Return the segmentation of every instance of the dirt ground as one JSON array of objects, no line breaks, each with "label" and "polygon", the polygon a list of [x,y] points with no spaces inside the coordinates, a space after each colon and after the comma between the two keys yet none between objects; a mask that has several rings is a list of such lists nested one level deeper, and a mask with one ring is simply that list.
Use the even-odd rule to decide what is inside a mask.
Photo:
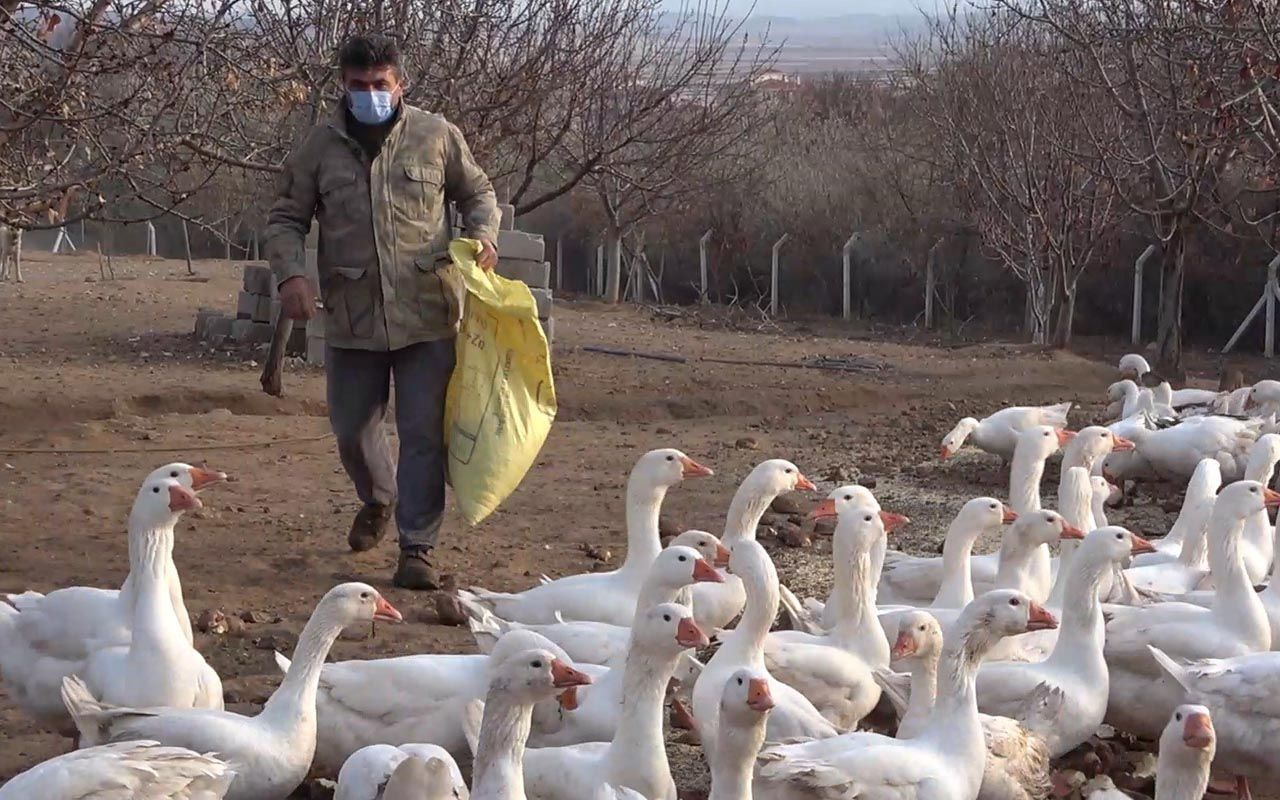
[{"label": "dirt ground", "polygon": [[[322,372],[292,363],[283,400],[261,394],[253,353],[220,350],[194,341],[191,331],[198,306],[234,310],[240,270],[221,262],[196,263],[199,280],[187,280],[181,261],[117,260],[117,280],[100,281],[96,259],[29,254],[26,284],[0,286],[0,591],[82,584],[117,586],[127,572],[125,517],[142,475],[161,464],[178,459],[226,470],[234,481],[204,493],[206,508],[182,522],[176,554],[191,611],[255,612],[242,633],[198,637],[198,646],[223,677],[231,700],[259,703],[277,682],[270,650],[288,651],[317,598],[335,583],[360,578],[383,590],[409,622],[338,642],[334,659],[470,649],[466,629],[436,625],[431,598],[391,588],[394,544],[358,556],[348,553],[344,537],[356,504],[327,434]],[[774,326],[735,317],[677,317],[586,302],[557,303],[554,360],[561,414],[535,468],[504,508],[473,530],[451,518],[442,534],[441,566],[461,583],[516,590],[532,584],[538,572],[558,576],[593,568],[587,545],[622,558],[622,488],[635,457],[656,446],[675,446],[716,469],[716,476],[680,486],[669,495],[663,515],[680,526],[720,530],[731,493],[753,464],[768,457],[788,457],[825,490],[855,478],[874,483],[883,505],[914,519],[895,544],[911,551],[935,551],[949,515],[969,496],[1005,493],[1006,478],[995,460],[977,454],[938,464],[938,441],[960,415],[988,413],[1001,405],[1076,400],[1075,425],[1096,418],[1120,348],[1094,344],[1096,359],[1005,344],[944,345],[922,335],[807,321]],[[69,748],[64,740],[40,731],[7,703],[0,688],[0,779]],[[769,540],[783,578],[801,595],[827,591],[830,542],[793,549]],[[702,356],[791,362],[818,356],[863,357],[884,368],[860,373],[700,362]],[[686,364],[618,357],[583,351],[589,344],[686,356]],[[1119,516],[1149,533],[1168,521],[1168,516],[1152,505]],[[687,752],[675,758],[682,788],[694,788],[705,779]],[[1216,372],[1199,378],[1216,387]]]}]

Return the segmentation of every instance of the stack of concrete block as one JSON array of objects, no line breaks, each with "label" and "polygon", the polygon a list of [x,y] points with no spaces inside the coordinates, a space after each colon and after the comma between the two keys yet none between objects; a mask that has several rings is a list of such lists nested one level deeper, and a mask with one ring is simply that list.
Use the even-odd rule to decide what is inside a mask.
[{"label": "stack of concrete block", "polygon": [[[317,307],[315,316],[305,324],[305,356],[307,363],[316,366],[323,366],[325,362],[326,341],[325,336],[325,310]],[[309,239],[306,250],[306,267],[308,278],[313,281],[318,293],[318,265],[316,243]],[[313,237],[316,232],[313,227]]]},{"label": "stack of concrete block", "polygon": [[[235,315],[229,315],[210,309],[200,309],[196,318],[195,334],[198,339],[221,345],[229,340],[242,345],[256,346],[270,342],[279,305],[274,276],[270,268],[263,265],[245,264],[243,274],[242,289],[238,294]],[[287,352],[300,354],[305,346],[305,336],[298,330],[287,346]]]},{"label": "stack of concrete block", "polygon": [[515,229],[514,207],[504,203],[500,206],[502,224],[497,245],[499,253],[497,272],[504,277],[524,282],[530,289],[537,306],[538,315],[549,343],[554,337],[554,322],[552,315],[551,265],[546,259],[546,245],[541,235],[524,232]]}]

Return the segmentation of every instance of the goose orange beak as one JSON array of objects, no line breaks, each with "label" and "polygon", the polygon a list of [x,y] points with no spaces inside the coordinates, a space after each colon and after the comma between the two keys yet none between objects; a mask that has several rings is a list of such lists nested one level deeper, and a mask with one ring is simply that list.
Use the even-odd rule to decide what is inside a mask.
[{"label": "goose orange beak", "polygon": [[677,630],[676,641],[684,647],[704,647],[711,643],[707,636],[691,617],[686,617],[680,621]]},{"label": "goose orange beak", "polygon": [[1017,521],[1018,515],[1014,510],[1006,506],[1003,509],[1002,520],[1003,524],[1011,524]]},{"label": "goose orange beak", "polygon": [[715,567],[728,568],[731,551],[721,543],[717,543],[714,563]]},{"label": "goose orange beak", "polygon": [[227,474],[223,472],[209,470],[197,467],[192,467],[189,471],[192,483],[192,490],[198,491],[217,483],[221,483],[227,481]]},{"label": "goose orange beak", "polygon": [[558,702],[561,708],[567,711],[575,711],[579,706],[579,699],[577,695],[578,686],[573,686],[558,694]]},{"label": "goose orange beak", "polygon": [[1199,713],[1191,713],[1184,719],[1183,728],[1183,742],[1189,747],[1200,749],[1208,748],[1214,742],[1215,732],[1211,720],[1207,714]]},{"label": "goose orange beak", "polygon": [[1064,523],[1062,531],[1060,535],[1060,539],[1083,540],[1085,537],[1085,533],[1077,527],[1068,523]]},{"label": "goose orange beak", "polygon": [[916,642],[909,632],[900,632],[891,650],[891,658],[896,660],[913,656],[916,652]]},{"label": "goose orange beak", "polygon": [[374,619],[379,621],[396,622],[402,622],[403,618],[400,612],[391,605],[385,598],[379,597],[375,608]]},{"label": "goose orange beak", "polygon": [[1056,430],[1059,446],[1064,446],[1075,438],[1076,432],[1064,429],[1062,430]]},{"label": "goose orange beak", "polygon": [[944,461],[950,458],[954,454],[949,447],[943,446],[940,452],[940,460]]},{"label": "goose orange beak", "polygon": [[815,491],[818,489],[815,484],[802,474],[799,473],[796,484],[796,490]]},{"label": "goose orange beak", "polygon": [[1053,629],[1058,627],[1058,620],[1046,609],[1037,603],[1033,602],[1030,604],[1029,617],[1027,627],[1027,631],[1033,631],[1049,629]]},{"label": "goose orange beak", "polygon": [[714,471],[686,456],[681,459],[683,478],[708,477],[714,475]]},{"label": "goose orange beak", "polygon": [[551,663],[551,671],[554,688],[568,688],[590,684],[593,682],[590,676],[571,667],[560,659],[553,659]]},{"label": "goose orange beak", "polygon": [[772,709],[775,705],[767,680],[762,678],[753,678],[749,680],[747,705],[754,710],[763,713]]},{"label": "goose orange beak", "polygon": [[820,502],[816,508],[811,511],[809,515],[811,519],[828,519],[838,517],[834,499],[825,499]]},{"label": "goose orange beak", "polygon": [[169,485],[169,510],[172,512],[181,512],[195,510],[202,508],[202,503],[198,497],[192,492],[181,486],[173,485]]},{"label": "goose orange beak", "polygon": [[715,568],[712,564],[703,559],[699,559],[694,563],[692,575],[695,582],[723,582],[724,578]]},{"label": "goose orange beak", "polygon": [[882,511],[878,513],[887,533],[891,533],[897,528],[910,522],[910,517],[892,512]]},{"label": "goose orange beak", "polygon": [[1266,507],[1271,508],[1280,507],[1280,493],[1268,488],[1264,488],[1264,503]]},{"label": "goose orange beak", "polygon": [[1136,443],[1131,440],[1121,436],[1114,436],[1113,452],[1128,452],[1136,450]]},{"label": "goose orange beak", "polygon": [[1136,534],[1132,534],[1132,541],[1131,554],[1135,555],[1145,553],[1153,553],[1157,550],[1150,541]]}]

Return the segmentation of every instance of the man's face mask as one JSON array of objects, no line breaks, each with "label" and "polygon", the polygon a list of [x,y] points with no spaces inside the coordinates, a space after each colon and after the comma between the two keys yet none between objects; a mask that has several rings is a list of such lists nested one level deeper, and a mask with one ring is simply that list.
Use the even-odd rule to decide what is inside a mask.
[{"label": "man's face mask", "polygon": [[363,70],[347,70],[343,75],[348,106],[355,119],[362,123],[373,125],[384,123],[393,116],[400,100],[400,79],[395,69],[391,67],[377,67]]}]

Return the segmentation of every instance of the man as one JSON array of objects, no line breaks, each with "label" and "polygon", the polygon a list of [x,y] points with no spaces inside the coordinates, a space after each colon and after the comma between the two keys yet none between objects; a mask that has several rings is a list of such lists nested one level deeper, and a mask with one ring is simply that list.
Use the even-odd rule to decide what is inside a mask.
[{"label": "man", "polygon": [[[326,322],[327,401],[341,461],[362,503],[347,537],[353,551],[371,550],[382,539],[392,518],[398,525],[401,549],[394,585],[418,590],[438,588],[431,560],[445,504],[444,399],[454,360],[454,342],[462,297],[445,266],[451,233],[447,217],[448,202],[457,205],[465,235],[483,242],[480,265],[486,269],[495,267],[499,213],[490,180],[475,162],[460,131],[444,119],[403,102],[404,74],[397,45],[388,36],[352,36],[337,54],[345,94],[331,118],[314,127],[288,158],[266,228],[266,250],[278,283],[283,312],[298,321],[313,318],[317,298],[305,274],[304,249],[313,216],[319,223],[318,271]],[[398,474],[381,430],[394,382],[396,422],[400,442]]]}]

